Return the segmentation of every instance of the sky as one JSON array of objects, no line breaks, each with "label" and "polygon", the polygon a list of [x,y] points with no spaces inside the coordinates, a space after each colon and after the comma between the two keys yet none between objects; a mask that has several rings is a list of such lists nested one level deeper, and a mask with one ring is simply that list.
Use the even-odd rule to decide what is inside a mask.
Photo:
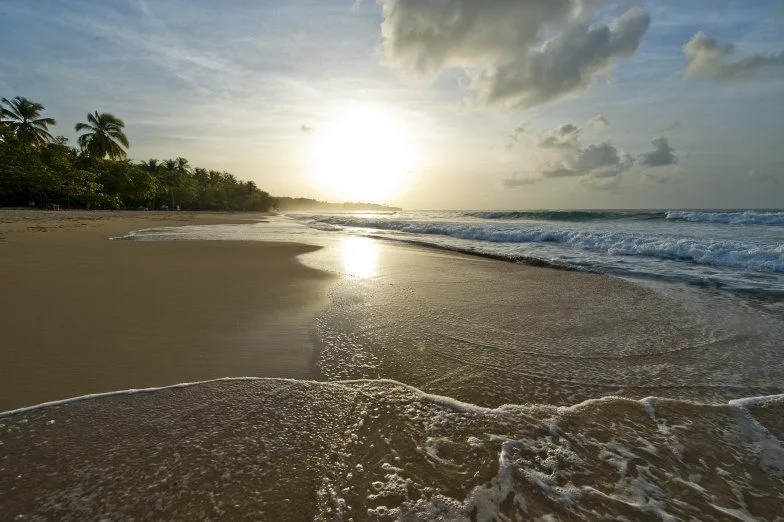
[{"label": "sky", "polygon": [[192,165],[228,171],[274,194],[329,200],[369,200],[416,209],[643,208],[782,208],[784,199],[784,2],[777,0],[644,1],[564,0],[195,0],[1,0],[0,5],[0,97],[22,96],[41,103],[58,123],[51,131],[75,141],[74,125],[95,110],[112,113],[125,121],[132,160],[185,156]]}]

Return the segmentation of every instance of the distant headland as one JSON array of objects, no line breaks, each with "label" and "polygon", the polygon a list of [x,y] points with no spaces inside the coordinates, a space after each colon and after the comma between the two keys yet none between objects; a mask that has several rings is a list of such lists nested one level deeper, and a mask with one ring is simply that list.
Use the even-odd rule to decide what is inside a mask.
[{"label": "distant headland", "polygon": [[379,204],[360,202],[346,202],[338,203],[321,201],[308,198],[274,197],[276,209],[283,212],[288,211],[359,211],[394,212],[402,210],[403,208]]}]

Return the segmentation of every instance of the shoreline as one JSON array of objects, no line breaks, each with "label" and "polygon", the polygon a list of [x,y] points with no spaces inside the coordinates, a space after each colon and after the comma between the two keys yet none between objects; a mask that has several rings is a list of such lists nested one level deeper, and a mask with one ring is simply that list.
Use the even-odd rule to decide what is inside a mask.
[{"label": "shoreline", "polygon": [[623,396],[605,395],[583,400],[566,406],[557,406],[541,403],[511,403],[493,407],[467,402],[447,396],[427,392],[415,386],[391,379],[353,379],[333,381],[314,379],[303,379],[276,377],[235,376],[188,382],[184,382],[156,387],[121,389],[76,396],[41,403],[0,412],[0,421],[13,417],[33,413],[39,413],[46,409],[66,407],[88,401],[108,399],[116,397],[151,394],[194,387],[207,386],[214,384],[237,384],[258,381],[336,386],[364,384],[385,384],[403,388],[425,399],[446,407],[461,410],[471,410],[484,413],[512,411],[516,408],[551,408],[560,413],[581,409],[605,401],[617,400],[644,405],[652,401],[662,401],[699,407],[735,407],[743,409],[762,407],[774,402],[784,402],[784,393],[734,398],[726,401],[702,401],[656,396],[650,396],[639,399]]}]

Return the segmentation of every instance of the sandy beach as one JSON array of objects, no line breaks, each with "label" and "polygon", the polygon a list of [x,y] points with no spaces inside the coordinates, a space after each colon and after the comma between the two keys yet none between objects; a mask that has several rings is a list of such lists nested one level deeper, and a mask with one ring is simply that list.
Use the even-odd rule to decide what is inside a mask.
[{"label": "sandy beach", "polygon": [[324,302],[328,275],[301,265],[294,256],[314,249],[304,245],[252,242],[131,242],[107,240],[135,229],[181,225],[245,223],[265,218],[259,214],[163,212],[0,211],[0,345],[0,411],[96,392],[167,385],[230,376],[268,376],[306,378],[312,375],[313,349],[307,320]]}]

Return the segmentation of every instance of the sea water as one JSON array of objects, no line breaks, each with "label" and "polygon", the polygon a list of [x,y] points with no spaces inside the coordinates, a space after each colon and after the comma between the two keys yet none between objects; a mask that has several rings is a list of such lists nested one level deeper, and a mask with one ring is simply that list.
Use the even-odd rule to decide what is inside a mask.
[{"label": "sea water", "polygon": [[487,211],[409,212],[365,214],[296,214],[291,216],[321,230],[339,230],[378,237],[418,242],[423,244],[488,255],[523,263],[541,264],[637,279],[650,279],[773,295],[784,295],[784,211]]},{"label": "sea water", "polygon": [[[2,514],[100,518],[108,516],[349,520],[500,520],[533,519],[774,520],[784,512],[784,317],[781,306],[784,257],[784,213],[768,211],[677,211],[557,212],[414,212],[382,214],[299,214],[258,224],[145,230],[127,236],[139,240],[227,239],[301,241],[325,246],[324,250],[300,257],[304,263],[343,274],[331,288],[331,304],[312,325],[321,346],[318,361],[322,382],[261,379],[228,380],[76,400],[0,415],[0,486]],[[454,254],[446,250],[474,253],[511,262]],[[558,267],[558,271],[518,264]]]}]

